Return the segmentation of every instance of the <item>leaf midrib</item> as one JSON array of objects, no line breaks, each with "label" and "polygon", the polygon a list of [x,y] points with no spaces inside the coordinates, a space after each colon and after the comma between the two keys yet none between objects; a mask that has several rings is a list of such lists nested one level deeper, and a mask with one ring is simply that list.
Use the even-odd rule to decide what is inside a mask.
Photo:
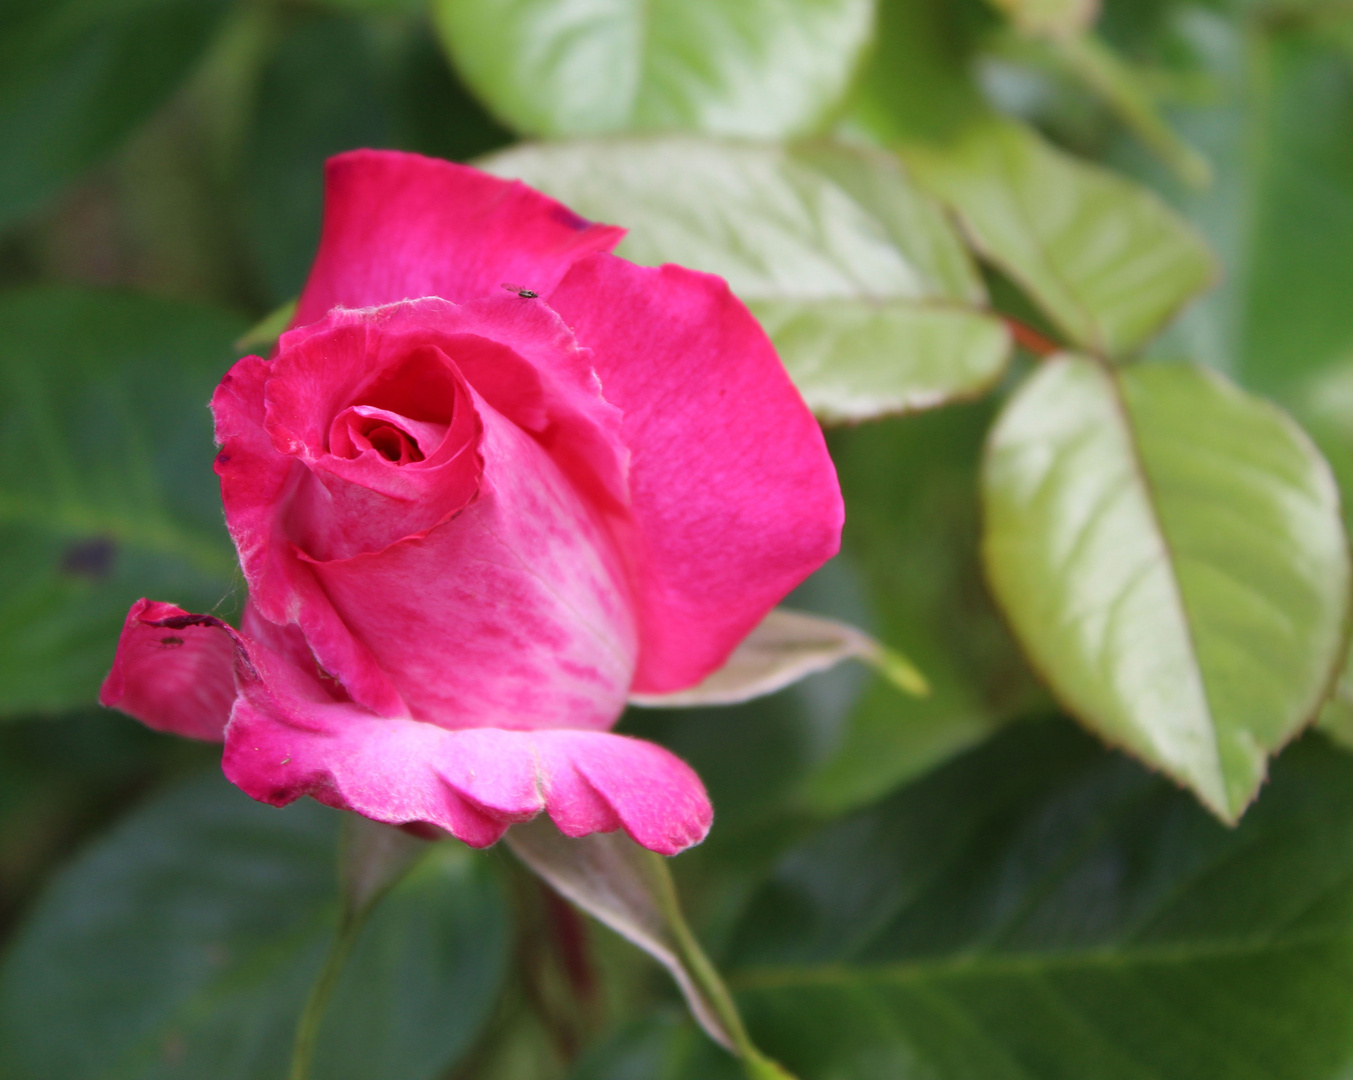
[{"label": "leaf midrib", "polygon": [[1036,977],[1048,973],[1188,965],[1202,962],[1263,956],[1320,946],[1353,945],[1353,927],[1334,932],[1327,930],[1288,936],[1277,942],[1270,935],[1241,941],[1223,940],[1200,943],[1176,943],[1128,950],[1115,946],[1075,952],[1018,953],[966,953],[944,958],[880,964],[852,964],[842,963],[749,967],[731,973],[728,982],[737,991],[782,990],[812,987],[854,987],[871,984],[909,984],[967,977]]}]

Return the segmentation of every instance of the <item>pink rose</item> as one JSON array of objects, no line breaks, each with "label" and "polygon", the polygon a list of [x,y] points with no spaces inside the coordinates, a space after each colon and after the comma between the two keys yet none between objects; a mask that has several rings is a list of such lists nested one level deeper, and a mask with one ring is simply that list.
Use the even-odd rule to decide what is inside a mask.
[{"label": "pink rose", "polygon": [[240,628],[144,599],[131,608],[101,699],[162,730],[223,741],[225,775],[254,798],[281,806],[302,795],[388,823],[433,825],[479,847],[544,809],[569,836],[622,828],[647,848],[670,854],[704,838],[712,815],[694,771],[661,747],[609,732],[631,694],[685,689],[711,673],[781,597],[837,550],[844,509],[822,436],[757,323],[720,279],[678,267],[642,268],[609,254],[623,231],[590,223],[532,189],[456,165],[398,153],[357,151],[329,162],[323,240],[294,322],[270,360],[246,356],[224,377],[213,399],[224,510],[250,591]]}]

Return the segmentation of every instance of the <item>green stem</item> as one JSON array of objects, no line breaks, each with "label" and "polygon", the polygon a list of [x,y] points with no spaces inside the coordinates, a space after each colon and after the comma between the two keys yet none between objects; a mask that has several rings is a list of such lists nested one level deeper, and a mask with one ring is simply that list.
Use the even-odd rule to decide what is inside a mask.
[{"label": "green stem", "polygon": [[339,879],[342,904],[337,928],[322,969],[311,990],[297,1025],[289,1080],[309,1080],[317,1040],[327,1006],[357,939],[370,914],[390,890],[403,879],[430,847],[426,842],[409,836],[394,827],[370,821],[355,814],[348,814],[343,817],[339,849]]},{"label": "green stem", "polygon": [[312,987],[296,1029],[289,1080],[309,1080],[316,1042],[326,1008],[368,913],[374,905],[368,905],[354,913],[344,913],[329,949],[323,969]]},{"label": "green stem", "polygon": [[658,904],[687,970],[726,1031],[750,1080],[794,1080],[778,1063],[761,1053],[750,1039],[731,994],[716,969],[699,944],[684,917],[666,859],[653,853],[650,857],[657,886],[655,891]]}]

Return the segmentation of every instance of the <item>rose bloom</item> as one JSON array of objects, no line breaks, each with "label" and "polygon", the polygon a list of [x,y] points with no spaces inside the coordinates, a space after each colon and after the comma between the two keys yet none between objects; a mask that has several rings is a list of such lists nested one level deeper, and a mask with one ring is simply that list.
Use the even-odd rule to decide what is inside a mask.
[{"label": "rose bloom", "polygon": [[212,400],[224,511],[250,591],[239,628],[147,599],[131,607],[101,699],[160,730],[224,742],[224,773],[253,798],[281,806],[302,795],[391,824],[442,830],[478,847],[543,810],[570,837],[622,828],[643,846],[670,855],[704,838],[713,814],[698,776],[664,748],[610,732],[629,696],[687,689],[715,670],[771,607],[837,550],[844,508],[821,433],[757,323],[719,278],[674,266],[643,268],[609,254],[624,231],[591,223],[525,185],[416,155],[358,150],[328,163],[322,243],[293,321],[270,360],[247,355],[225,375]]}]

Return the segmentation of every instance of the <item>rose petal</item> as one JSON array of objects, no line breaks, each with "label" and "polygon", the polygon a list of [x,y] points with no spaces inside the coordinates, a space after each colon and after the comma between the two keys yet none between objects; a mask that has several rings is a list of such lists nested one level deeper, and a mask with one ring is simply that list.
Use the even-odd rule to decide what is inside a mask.
[{"label": "rose petal", "polygon": [[722,664],[734,647],[786,593],[837,551],[844,514],[838,483],[820,431],[758,324],[720,278],[672,266],[645,269],[606,254],[579,261],[547,299],[590,349],[607,399],[623,411],[623,437],[631,452],[630,485],[638,565],[635,577],[642,643],[634,691],[667,692],[693,685]]},{"label": "rose petal", "polygon": [[326,166],[324,223],[318,255],[300,300],[293,326],[315,322],[336,306],[359,308],[432,295],[459,302],[501,291],[502,283],[517,283],[542,294],[554,286],[575,260],[596,251],[610,251],[622,238],[624,229],[587,222],[559,203],[518,182],[508,182],[464,166],[405,153],[361,150],[333,157]]},{"label": "rose petal", "polygon": [[376,554],[312,564],[330,602],[395,684],[414,717],[448,728],[609,727],[624,709],[637,647],[625,567],[604,524],[538,443],[482,401],[475,402],[485,430],[481,446],[485,466],[478,499],[455,519]]},{"label": "rose petal", "polygon": [[614,820],[638,843],[661,854],[672,855],[705,839],[712,822],[712,809],[698,775],[684,762],[656,744],[607,732],[557,730],[534,733],[550,782],[549,813],[560,830],[571,837],[615,829]]},{"label": "rose petal", "polygon": [[494,843],[513,822],[529,820],[544,808],[566,834],[576,836],[623,827],[639,843],[668,856],[704,839],[713,816],[707,797],[695,772],[665,749],[638,740],[603,732],[540,731],[530,732],[483,728],[450,731],[413,720],[377,718],[356,706],[322,705],[292,700],[261,685],[240,699],[226,735],[225,775],[255,799],[282,806],[303,795],[390,824],[431,824],[478,848]]},{"label": "rose petal", "polygon": [[233,671],[235,650],[231,638],[212,625],[184,621],[196,618],[175,605],[141,599],[133,605],[126,618],[111,671],[103,683],[99,696],[100,704],[127,713],[153,729],[202,740],[219,741],[237,693]]},{"label": "rose petal", "polygon": [[234,541],[250,591],[250,601],[265,620],[281,625],[303,625],[309,647],[324,669],[338,677],[354,700],[383,715],[407,715],[408,710],[389,678],[333,610],[308,565],[300,560],[284,531],[277,510],[290,499],[306,467],[298,459],[278,453],[264,425],[264,395],[269,363],[257,357],[245,357],[234,365],[218,387],[212,401],[217,440],[223,445],[214,465],[220,479],[227,526]]}]

